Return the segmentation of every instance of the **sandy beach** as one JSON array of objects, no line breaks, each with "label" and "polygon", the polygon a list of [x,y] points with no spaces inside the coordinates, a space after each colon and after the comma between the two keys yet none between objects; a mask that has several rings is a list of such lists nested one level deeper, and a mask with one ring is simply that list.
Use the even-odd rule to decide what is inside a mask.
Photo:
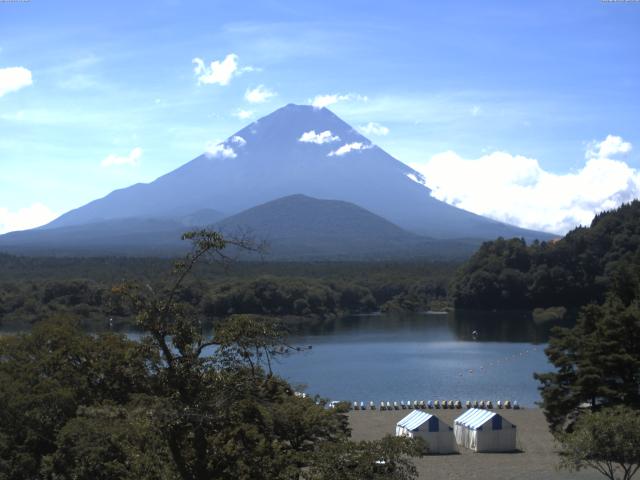
[{"label": "sandy beach", "polygon": [[[575,473],[557,470],[559,459],[555,449],[554,441],[548,430],[542,410],[534,408],[517,410],[496,410],[508,420],[517,426],[517,447],[520,451],[513,453],[475,453],[459,446],[459,454],[447,455],[428,455],[414,461],[420,473],[420,479],[456,479],[465,480],[476,479],[481,480],[500,479],[537,480],[541,479],[562,480],[578,479],[588,480],[604,478],[592,469]],[[350,423],[354,440],[373,440],[395,432],[395,423],[410,412],[406,410],[392,411],[350,411]],[[427,411],[435,414],[443,421],[453,427],[453,420],[466,410],[458,410],[440,409]]]}]

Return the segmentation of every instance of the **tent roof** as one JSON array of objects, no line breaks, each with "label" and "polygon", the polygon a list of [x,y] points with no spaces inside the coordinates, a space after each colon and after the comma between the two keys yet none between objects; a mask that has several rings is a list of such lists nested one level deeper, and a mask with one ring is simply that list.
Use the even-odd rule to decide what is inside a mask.
[{"label": "tent roof", "polygon": [[497,415],[500,416],[496,412],[487,410],[479,409],[474,408],[467,411],[455,420],[455,424],[461,425],[467,428],[474,430],[479,428],[490,420]]},{"label": "tent roof", "polygon": [[405,428],[408,430],[412,431],[416,429],[429,420],[433,415],[419,410],[415,410],[409,414],[398,422],[396,426]]}]

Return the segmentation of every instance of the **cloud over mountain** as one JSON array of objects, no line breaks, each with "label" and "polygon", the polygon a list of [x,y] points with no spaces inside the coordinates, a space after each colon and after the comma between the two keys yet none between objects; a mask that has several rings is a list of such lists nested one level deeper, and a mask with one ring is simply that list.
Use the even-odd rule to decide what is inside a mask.
[{"label": "cloud over mountain", "polygon": [[209,143],[206,148],[206,152],[205,155],[209,158],[236,158],[237,155],[233,148],[222,143]]},{"label": "cloud over mountain", "polygon": [[230,141],[240,146],[242,146],[246,145],[247,142],[246,141],[243,137],[238,135],[235,135],[231,137]]},{"label": "cloud over mountain", "polygon": [[326,130],[316,134],[315,130],[311,130],[307,132],[304,132],[298,140],[299,142],[320,144],[332,142],[341,140],[340,137],[332,134],[331,130]]},{"label": "cloud over mountain", "polygon": [[247,142],[241,135],[234,135],[225,142],[209,142],[206,147],[205,156],[209,158],[223,158],[232,159],[237,157],[237,153],[233,146],[240,148],[245,146]]},{"label": "cloud over mountain", "polygon": [[586,162],[578,171],[562,174],[548,172],[541,167],[538,160],[518,155],[497,151],[476,159],[466,159],[452,151],[440,153],[421,163],[411,164],[412,168],[422,173],[433,197],[469,211],[526,228],[564,233],[577,225],[588,225],[597,212],[613,208],[640,196],[640,172],[622,160],[613,157],[631,152],[632,145],[618,136],[609,135],[603,141],[590,143],[585,154]]},{"label": "cloud over mountain", "polygon": [[37,227],[47,223],[51,221],[59,215],[54,212],[48,207],[41,203],[34,203],[33,205],[13,211],[7,208],[0,207],[0,234],[15,231],[25,230]]},{"label": "cloud over mountain", "polygon": [[368,101],[368,97],[359,94],[351,93],[346,94],[333,94],[317,95],[312,99],[309,100],[309,102],[313,107],[318,108],[323,108],[340,102],[357,100],[362,101]]},{"label": "cloud over mountain", "polygon": [[390,132],[389,128],[378,123],[374,122],[370,122],[365,125],[361,125],[358,129],[362,134],[367,135],[386,136]]},{"label": "cloud over mountain", "polygon": [[362,142],[354,142],[345,144],[335,150],[330,152],[327,156],[341,156],[346,154],[352,151],[363,150],[367,149],[372,148],[372,145],[369,145]]}]

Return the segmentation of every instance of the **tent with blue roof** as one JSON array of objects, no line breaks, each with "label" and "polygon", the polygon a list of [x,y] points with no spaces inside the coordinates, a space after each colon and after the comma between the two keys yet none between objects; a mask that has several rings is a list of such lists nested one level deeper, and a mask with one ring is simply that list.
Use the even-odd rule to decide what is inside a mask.
[{"label": "tent with blue roof", "polygon": [[457,444],[478,452],[507,452],[516,450],[516,426],[512,424],[499,414],[493,411],[480,409],[470,409],[460,416],[454,421],[454,434]]},{"label": "tent with blue roof", "polygon": [[414,410],[409,414],[398,422],[396,426],[396,436],[404,436],[412,438],[421,437],[427,442],[429,453],[434,453],[443,454],[452,453],[456,451],[453,429],[443,422],[436,416],[419,410]]}]

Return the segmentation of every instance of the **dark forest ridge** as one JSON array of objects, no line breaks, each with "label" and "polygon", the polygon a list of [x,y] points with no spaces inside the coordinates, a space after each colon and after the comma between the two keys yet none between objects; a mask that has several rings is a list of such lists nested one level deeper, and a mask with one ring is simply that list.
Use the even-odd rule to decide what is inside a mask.
[{"label": "dark forest ridge", "polygon": [[640,201],[636,200],[613,210],[597,214],[589,227],[578,227],[556,242],[535,243],[528,245],[518,239],[507,240],[501,239],[485,243],[458,272],[452,286],[452,298],[456,307],[480,309],[532,309],[538,307],[565,307],[575,309],[590,303],[602,303],[611,292],[628,304],[638,293],[640,265]]}]

